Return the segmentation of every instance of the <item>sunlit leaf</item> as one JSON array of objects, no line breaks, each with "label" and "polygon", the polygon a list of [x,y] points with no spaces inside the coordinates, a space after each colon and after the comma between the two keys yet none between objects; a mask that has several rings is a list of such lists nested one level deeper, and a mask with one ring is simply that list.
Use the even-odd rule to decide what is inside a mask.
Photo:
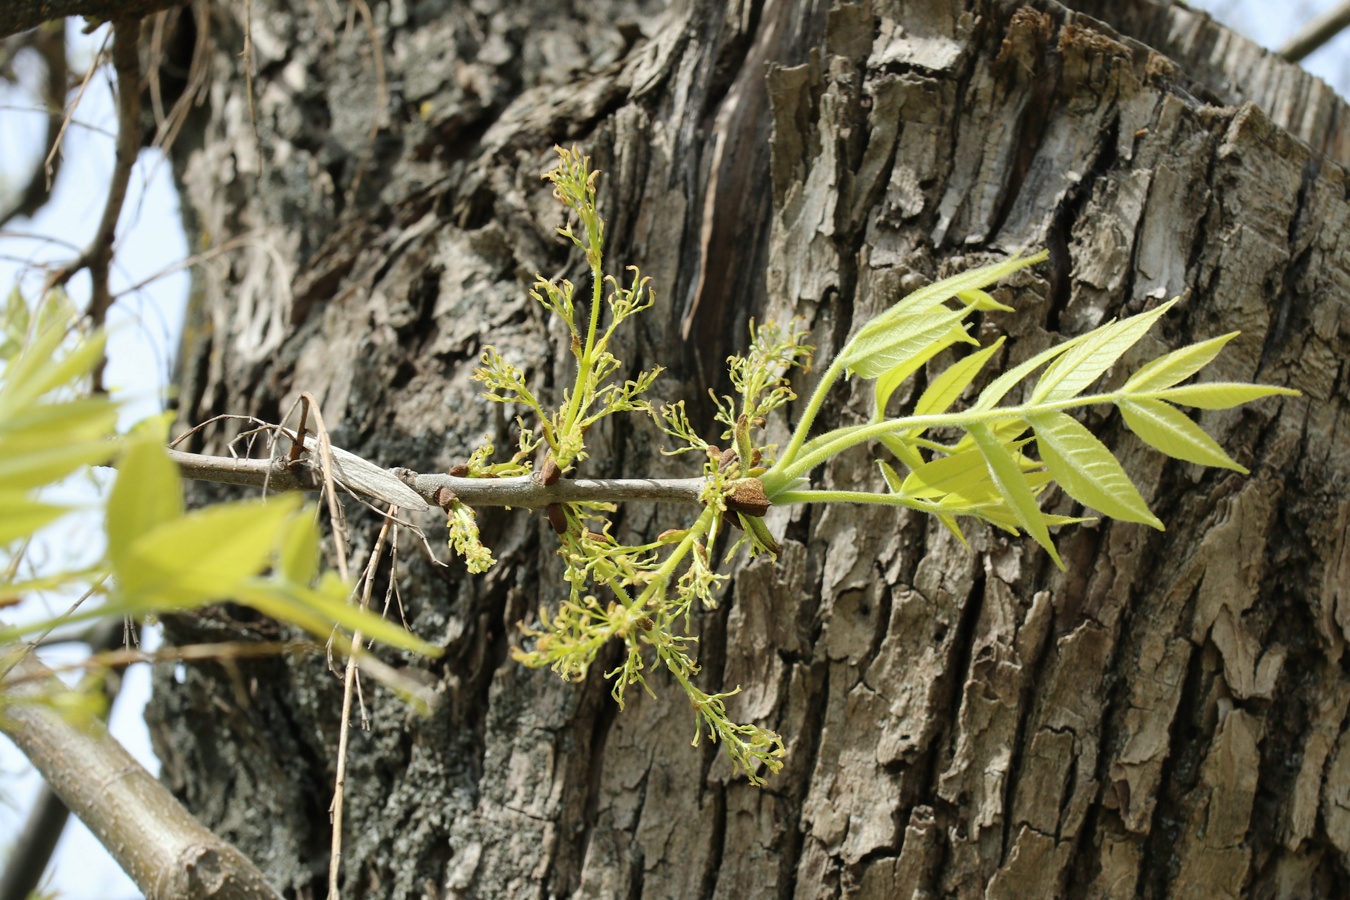
[{"label": "sunlit leaf", "polygon": [[936,355],[958,341],[975,343],[963,327],[956,327],[908,360],[892,368],[878,377],[874,383],[875,417],[879,420],[884,417],[887,405],[895,390]]},{"label": "sunlit leaf", "polygon": [[1140,522],[1162,530],[1163,525],[1149,510],[1146,503],[1114,456],[1088,429],[1069,415],[1059,412],[1050,412],[1028,417],[1035,434],[1040,454],[1050,473],[1069,495],[1076,500],[1105,514],[1125,521]]},{"label": "sunlit leaf", "polygon": [[994,435],[986,425],[976,423],[969,428],[969,432],[983,455],[991,477],[1019,525],[1047,551],[1058,567],[1065,568],[1050,538],[1044,515],[1037,504],[1033,491],[1024,476],[1020,465],[1009,450]]},{"label": "sunlit leaf", "polygon": [[896,434],[885,434],[878,437],[878,441],[889,450],[908,468],[912,470],[925,463],[924,459],[913,445]]},{"label": "sunlit leaf", "polygon": [[1030,396],[1030,403],[1057,401],[1074,397],[1095,381],[1150,329],[1156,321],[1178,301],[1174,299],[1159,306],[1154,310],[1102,326],[1090,332],[1068,352],[1061,356],[1045,372]]},{"label": "sunlit leaf", "polygon": [[139,537],[113,566],[119,591],[145,603],[170,608],[191,606],[204,601],[227,598],[237,590],[243,580],[255,575],[269,562],[272,552],[277,548],[280,530],[302,502],[298,495],[280,495],[266,500],[238,501],[201,510],[162,524]]},{"label": "sunlit leaf", "polygon": [[1297,396],[1299,392],[1288,388],[1256,384],[1221,382],[1207,382],[1171,388],[1155,394],[1155,399],[1164,399],[1169,402],[1184,406],[1206,409],[1226,409],[1272,395]]},{"label": "sunlit leaf", "polygon": [[400,626],[349,602],[350,588],[330,572],[315,589],[282,582],[259,579],[248,582],[235,593],[234,599],[280,621],[286,621],[304,629],[317,637],[327,638],[336,623],[351,632],[360,630],[366,638],[426,656],[441,656],[443,650],[418,638]]},{"label": "sunlit leaf", "polygon": [[128,564],[128,555],[138,540],[156,528],[181,518],[184,513],[181,482],[177,468],[161,444],[142,439],[130,442],[119,460],[117,477],[109,496],[106,519],[108,554],[116,567],[123,568]]},{"label": "sunlit leaf", "polygon": [[1089,335],[1082,335],[1046,349],[1001,375],[989,384],[981,393],[971,408],[977,410],[992,409],[1011,389],[1026,378],[1039,367],[1060,356],[1085,339]]},{"label": "sunlit leaf", "polygon": [[1248,470],[1231,459],[1226,452],[1195,423],[1174,407],[1162,401],[1147,399],[1121,399],[1117,404],[1129,428],[1145,442],[1169,456],[1203,465],[1225,468],[1248,474]]},{"label": "sunlit leaf", "polygon": [[987,311],[1016,312],[1014,308],[998,301],[986,291],[979,289],[960,291],[956,295],[959,300],[976,310]]},{"label": "sunlit leaf", "polygon": [[848,372],[864,378],[876,378],[894,367],[910,361],[936,341],[942,338],[971,311],[965,308],[950,310],[943,307],[938,310],[891,320],[882,328],[874,328],[870,325],[852,340],[842,355]]},{"label": "sunlit leaf", "polygon": [[962,272],[914,291],[877,317],[869,325],[883,323],[900,316],[911,315],[930,309],[963,292],[982,289],[1019,270],[1049,259],[1049,251],[1042,251],[1028,257],[1013,257],[998,263]]},{"label": "sunlit leaf", "polygon": [[932,381],[916,403],[914,415],[940,414],[946,412],[975,378],[987,362],[1003,345],[1005,338],[1001,336],[990,346],[967,356],[951,365]]},{"label": "sunlit leaf", "polygon": [[282,577],[291,583],[302,586],[309,586],[318,574],[320,562],[319,551],[319,530],[310,509],[306,507],[301,509],[283,533],[277,561],[277,567]]},{"label": "sunlit leaf", "polygon": [[117,447],[112,441],[97,440],[84,443],[9,456],[0,451],[0,483],[10,489],[32,489],[56,482],[82,468],[104,463],[115,454]]},{"label": "sunlit leaf", "polygon": [[949,455],[938,457],[914,468],[904,480],[900,493],[921,498],[934,498],[953,493],[968,495],[974,485],[990,477],[984,458],[977,448]]},{"label": "sunlit leaf", "polygon": [[102,357],[106,338],[102,332],[81,341],[73,350],[61,357],[53,358],[54,353],[66,334],[65,328],[52,325],[39,336],[33,345],[26,349],[20,358],[8,364],[5,378],[0,386],[0,421],[7,419],[41,396],[57,387],[67,385],[88,374]]},{"label": "sunlit leaf", "polygon": [[7,454],[45,447],[52,447],[90,440],[112,434],[116,424],[117,407],[107,396],[100,396],[50,403],[33,404],[0,422],[0,454]]},{"label": "sunlit leaf", "polygon": [[29,536],[67,512],[68,507],[39,502],[31,499],[26,491],[18,490],[0,490],[0,547],[17,539]]},{"label": "sunlit leaf", "polygon": [[878,460],[877,462],[890,491],[895,494],[903,494],[902,480],[892,467],[883,460]]},{"label": "sunlit leaf", "polygon": [[1153,360],[1143,366],[1126,381],[1121,390],[1130,393],[1145,392],[1170,387],[1193,375],[1214,359],[1226,344],[1241,333],[1234,331],[1222,336],[1186,346]]}]

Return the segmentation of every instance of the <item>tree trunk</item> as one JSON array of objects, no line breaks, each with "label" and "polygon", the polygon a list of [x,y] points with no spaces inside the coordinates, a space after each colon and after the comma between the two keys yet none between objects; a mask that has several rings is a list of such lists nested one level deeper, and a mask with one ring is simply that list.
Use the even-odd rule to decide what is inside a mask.
[{"label": "tree trunk", "polygon": [[[885,0],[832,6],[795,0],[526,2],[254,3],[212,5],[209,101],[174,150],[189,223],[202,250],[244,239],[201,267],[182,364],[181,409],[187,423],[230,412],[277,421],[303,389],[318,396],[336,444],[384,465],[443,472],[490,434],[499,448],[514,443],[510,418],[478,396],[468,376],[490,342],[556,401],[571,358],[525,286],[536,272],[580,279],[583,264],[551,232],[561,213],[540,178],[556,144],[577,142],[598,166],[613,269],[635,263],[655,279],[659,303],[617,353],[633,371],[660,362],[659,398],[688,398],[713,437],[706,387],[725,387],[724,358],[744,345],[747,319],[805,317],[824,361],[858,323],[918,284],[1013,252],[1049,247],[1051,262],[1013,280],[1003,294],[1020,312],[985,318],[981,340],[1007,333],[1006,367],[1051,343],[1179,294],[1183,302],[1111,378],[1168,348],[1241,328],[1210,377],[1291,385],[1304,393],[1199,418],[1252,476],[1165,461],[1104,412],[1088,422],[1121,456],[1168,531],[1106,521],[1059,530],[1065,575],[1031,541],[971,527],[971,552],[919,514],[838,507],[770,511],[783,559],[739,565],[720,609],[697,616],[704,689],[742,687],[730,710],[784,734],[788,761],[764,790],[747,785],[706,741],[695,750],[693,714],[660,674],[619,713],[597,666],[580,686],[510,661],[517,624],[563,596],[554,536],[541,516],[483,511],[483,536],[501,563],[486,577],[426,564],[406,537],[398,564],[402,609],[415,632],[448,648],[429,668],[442,702],[426,719],[368,687],[369,729],[352,734],[343,887],[346,897],[1306,897],[1350,894],[1350,676],[1350,509],[1344,369],[1350,328],[1347,108],[1321,85],[1181,7],[1086,2],[1119,30],[1050,1]],[[167,780],[190,807],[297,897],[323,896],[341,684],[313,657],[161,672],[149,716]],[[696,474],[645,421],[594,432],[585,475]],[[229,609],[166,624],[171,641],[272,630]],[[620,528],[641,537],[685,524],[676,507],[624,508]],[[882,486],[869,456],[836,459],[824,484]],[[826,425],[863,419],[871,388],[854,383],[836,395]],[[201,434],[197,447],[216,452],[245,426],[225,420]],[[352,509],[354,542],[369,546],[377,525]],[[252,104],[242,72],[246,34],[253,54]],[[207,26],[198,3],[176,38]],[[426,517],[431,544],[443,547],[443,521]]]}]

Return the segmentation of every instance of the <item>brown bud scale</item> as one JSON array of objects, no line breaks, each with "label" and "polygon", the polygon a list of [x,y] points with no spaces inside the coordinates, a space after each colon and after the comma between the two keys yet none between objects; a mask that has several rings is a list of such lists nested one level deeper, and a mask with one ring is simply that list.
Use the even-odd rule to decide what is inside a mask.
[{"label": "brown bud scale", "polygon": [[771,504],[764,491],[762,483],[757,478],[745,478],[733,483],[732,491],[726,498],[726,506],[728,510],[756,517],[762,517],[768,510]]}]

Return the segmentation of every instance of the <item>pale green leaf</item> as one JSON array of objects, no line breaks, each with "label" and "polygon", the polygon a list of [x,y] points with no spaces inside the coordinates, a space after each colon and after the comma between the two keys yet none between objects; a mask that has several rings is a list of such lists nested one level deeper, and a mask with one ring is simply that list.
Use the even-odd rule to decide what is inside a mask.
[{"label": "pale green leaf", "polygon": [[1117,403],[1129,428],[1145,442],[1169,456],[1203,465],[1232,469],[1243,474],[1249,474],[1247,469],[1233,461],[1224,450],[1195,423],[1174,407],[1162,401],[1142,399],[1121,399]]},{"label": "pale green leaf", "polygon": [[1081,503],[1114,518],[1147,524],[1162,531],[1163,525],[1153,514],[1115,457],[1087,428],[1070,416],[1061,412],[1050,412],[1027,417],[1035,433],[1040,454],[1050,473],[1069,495]]},{"label": "pale green leaf", "polygon": [[924,460],[914,445],[895,434],[885,434],[878,437],[878,441],[889,450],[907,467],[912,470],[924,464]]},{"label": "pale green leaf", "polygon": [[1234,331],[1225,335],[1186,346],[1153,360],[1143,366],[1126,381],[1121,390],[1127,393],[1141,393],[1170,387],[1192,376],[1215,358],[1225,345],[1241,332]]},{"label": "pale green leaf", "polygon": [[29,403],[37,395],[28,393],[30,386],[38,383],[43,365],[50,365],[53,357],[66,335],[67,330],[64,326],[51,325],[37,331],[16,358],[8,362],[5,368],[5,377],[0,380],[0,422],[4,421]]},{"label": "pale green leaf", "polygon": [[937,457],[914,468],[904,480],[900,493],[917,498],[936,498],[953,493],[968,497],[977,483],[990,479],[989,473],[983,457],[977,448],[973,448],[947,456]]},{"label": "pale green leaf", "polygon": [[1184,406],[1206,409],[1226,409],[1272,395],[1298,396],[1300,392],[1287,388],[1256,384],[1221,382],[1206,382],[1167,389],[1154,394],[1154,399],[1164,399],[1169,402]]},{"label": "pale green leaf", "polygon": [[1021,466],[1010,450],[996,438],[986,425],[976,423],[969,427],[969,432],[983,455],[989,472],[1002,497],[1018,523],[1031,537],[1047,551],[1058,567],[1065,568],[1051,540],[1044,515],[1039,508],[1032,488],[1024,476]]},{"label": "pale green leaf", "polygon": [[903,494],[902,484],[902,480],[892,467],[883,460],[878,460],[877,463],[890,490],[894,494]]},{"label": "pale green leaf", "polygon": [[50,326],[20,358],[7,365],[6,375],[0,388],[0,421],[4,421],[30,404],[39,397],[58,387],[67,385],[88,374],[103,357],[105,335],[100,333],[80,341],[74,349],[59,358],[51,358],[67,332],[61,326]]},{"label": "pale green leaf", "polygon": [[931,359],[943,350],[959,341],[973,341],[963,327],[956,327],[921,351],[910,359],[895,366],[877,378],[874,385],[875,407],[875,418],[879,420],[884,418],[886,407],[895,390]]},{"label": "pale green leaf", "polygon": [[972,408],[976,410],[992,409],[1011,389],[1038,368],[1066,352],[1085,339],[1089,335],[1082,335],[1046,349],[1001,375],[989,384],[980,394]]},{"label": "pale green leaf", "polygon": [[400,626],[349,602],[350,588],[332,573],[328,573],[316,589],[262,579],[254,579],[242,586],[231,598],[273,618],[299,627],[322,639],[329,638],[335,625],[339,625],[351,632],[358,630],[367,638],[425,656],[442,656],[443,650],[418,638]]},{"label": "pale green leaf", "polygon": [[278,571],[284,579],[296,585],[309,586],[318,574],[320,562],[319,553],[319,531],[310,508],[306,507],[301,510],[283,533],[277,563]]},{"label": "pale green leaf", "polygon": [[960,301],[977,310],[984,311],[992,311],[1015,312],[1014,308],[999,302],[986,291],[978,289],[957,292],[956,296]]},{"label": "pale green leaf", "polygon": [[117,417],[117,406],[106,396],[31,405],[0,423],[0,454],[15,453],[88,441],[113,434]]},{"label": "pale green leaf", "polygon": [[106,523],[108,554],[116,567],[125,568],[131,548],[144,536],[159,527],[180,519],[184,515],[181,481],[177,468],[161,445],[150,440],[142,439],[130,442],[119,460],[117,477],[108,500]]},{"label": "pale green leaf", "polygon": [[892,319],[879,329],[870,325],[856,336],[841,355],[848,373],[865,378],[876,378],[893,368],[911,360],[943,337],[971,311],[966,308],[951,310],[943,307],[938,310]]},{"label": "pale green leaf", "polygon": [[1175,298],[1148,312],[1102,326],[1084,335],[1082,340],[1047,369],[1030,396],[1030,403],[1051,402],[1074,397],[1095,381],[1150,329],[1154,323],[1176,303]]},{"label": "pale green leaf", "polygon": [[28,537],[68,511],[68,507],[39,502],[31,499],[25,490],[0,490],[0,547],[17,539]]},{"label": "pale green leaf", "polygon": [[241,501],[208,508],[162,524],[137,539],[124,556],[120,565],[114,558],[114,571],[119,591],[145,606],[164,608],[183,608],[234,595],[244,580],[257,574],[270,560],[271,554],[278,547],[281,530],[298,508],[302,499],[296,495],[284,495],[262,500]]},{"label": "pale green leaf", "polygon": [[944,414],[975,378],[987,362],[1003,345],[1005,338],[1001,336],[989,347],[969,355],[951,365],[932,381],[916,403],[914,415]]},{"label": "pale green leaf", "polygon": [[11,489],[32,489],[56,482],[84,467],[101,464],[109,460],[117,451],[117,445],[110,441],[97,440],[84,443],[12,455],[6,454],[0,444],[0,484]]},{"label": "pale green leaf", "polygon": [[982,289],[1019,270],[1049,259],[1048,251],[1042,251],[1028,257],[1013,257],[998,263],[962,272],[912,292],[870,323],[878,326],[900,316],[911,315],[930,309],[963,292]]}]

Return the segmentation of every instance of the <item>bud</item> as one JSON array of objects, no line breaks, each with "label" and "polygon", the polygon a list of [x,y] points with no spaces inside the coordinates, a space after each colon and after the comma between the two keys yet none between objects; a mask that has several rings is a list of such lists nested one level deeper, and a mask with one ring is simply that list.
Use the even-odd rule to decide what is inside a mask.
[{"label": "bud", "polygon": [[762,483],[756,478],[744,478],[733,483],[731,492],[726,498],[726,506],[728,510],[741,513],[755,517],[762,517],[768,510],[771,504],[766,495]]},{"label": "bud", "polygon": [[551,525],[556,534],[561,535],[566,533],[567,529],[567,520],[563,506],[559,504],[550,504],[546,509],[546,514]]}]

